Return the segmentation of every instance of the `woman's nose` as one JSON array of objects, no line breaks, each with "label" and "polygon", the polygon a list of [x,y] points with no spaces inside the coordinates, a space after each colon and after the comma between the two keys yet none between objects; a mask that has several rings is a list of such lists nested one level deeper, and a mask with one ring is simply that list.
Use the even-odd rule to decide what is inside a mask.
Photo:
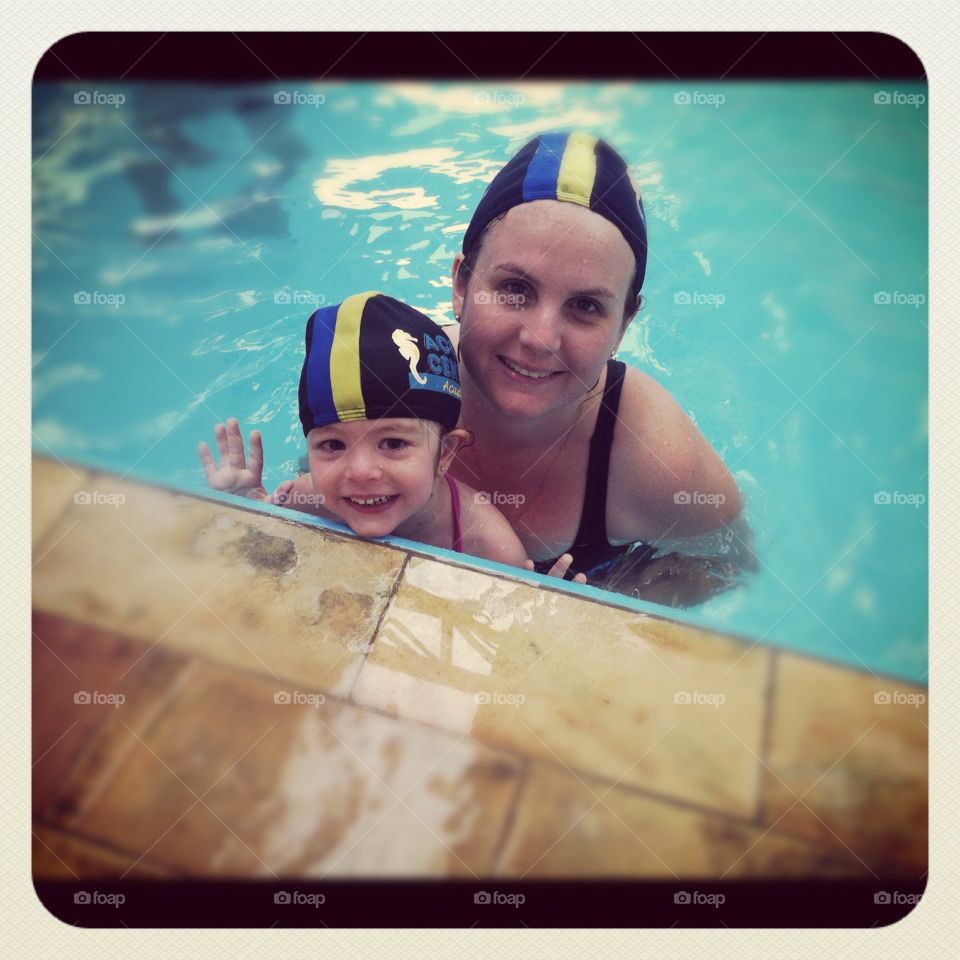
[{"label": "woman's nose", "polygon": [[523,311],[520,319],[521,327],[519,337],[521,343],[533,350],[554,353],[558,352],[560,347],[560,327],[561,319],[559,310],[547,304],[540,303],[534,308]]}]

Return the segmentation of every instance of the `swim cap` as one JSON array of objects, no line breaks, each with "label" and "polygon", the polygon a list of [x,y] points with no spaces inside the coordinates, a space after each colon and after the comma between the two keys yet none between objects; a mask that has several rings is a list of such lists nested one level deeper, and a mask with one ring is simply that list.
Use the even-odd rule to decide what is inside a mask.
[{"label": "swim cap", "polygon": [[607,143],[581,132],[544,134],[527,143],[497,174],[488,186],[475,211],[464,236],[462,250],[467,254],[493,219],[515,206],[532,200],[552,199],[577,203],[601,215],[618,227],[633,251],[637,266],[634,293],[639,293],[644,278],[647,256],[647,233],[642,201],[632,182],[625,162]]},{"label": "swim cap", "polygon": [[299,385],[299,413],[305,436],[313,428],[337,422],[398,417],[432,420],[448,428],[455,427],[460,414],[461,395],[455,349],[438,325],[417,310],[397,300],[377,292],[368,292],[348,297],[343,303],[314,311],[306,325],[306,353]]}]

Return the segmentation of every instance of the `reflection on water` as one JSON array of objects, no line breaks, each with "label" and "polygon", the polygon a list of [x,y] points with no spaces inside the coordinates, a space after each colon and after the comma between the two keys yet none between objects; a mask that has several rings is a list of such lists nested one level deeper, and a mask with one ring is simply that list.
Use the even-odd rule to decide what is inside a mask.
[{"label": "reflection on water", "polygon": [[[725,590],[735,543],[720,544],[711,564],[677,567],[682,545],[662,544],[657,566],[640,567],[637,556],[606,579],[610,588],[683,607],[698,589],[713,596],[697,608],[710,623],[874,669],[924,679],[926,656],[926,487],[926,110],[875,107],[868,85],[728,85],[723,109],[676,106],[674,87],[662,85],[302,85],[308,105],[277,102],[273,86],[122,85],[121,106],[74,102],[78,85],[38,85],[34,99],[34,442],[40,452],[91,460],[114,469],[200,486],[195,443],[229,415],[264,431],[267,487],[293,475],[303,444],[295,400],[305,318],[317,307],[363,289],[381,289],[408,301],[439,322],[451,322],[450,266],[471,213],[492,173],[535,131],[587,126],[622,150],[643,193],[652,237],[645,307],[624,338],[619,355],[663,382],[729,465],[743,491],[760,566],[747,589]],[[893,494],[915,497],[906,507]]]}]

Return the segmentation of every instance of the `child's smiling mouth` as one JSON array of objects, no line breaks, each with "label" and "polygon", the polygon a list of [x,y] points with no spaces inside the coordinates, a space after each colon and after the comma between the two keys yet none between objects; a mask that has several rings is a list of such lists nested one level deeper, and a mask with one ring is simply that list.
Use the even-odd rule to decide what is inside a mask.
[{"label": "child's smiling mouth", "polygon": [[381,512],[387,509],[397,500],[399,495],[383,495],[371,497],[357,497],[347,496],[340,498],[345,502],[353,509],[363,513],[376,513]]}]

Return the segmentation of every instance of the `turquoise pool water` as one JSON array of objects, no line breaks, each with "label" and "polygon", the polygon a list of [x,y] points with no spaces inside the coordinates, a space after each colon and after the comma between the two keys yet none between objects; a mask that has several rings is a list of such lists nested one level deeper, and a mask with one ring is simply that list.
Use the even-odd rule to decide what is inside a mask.
[{"label": "turquoise pool water", "polygon": [[34,92],[34,449],[185,486],[203,487],[195,446],[230,414],[265,434],[268,488],[292,475],[304,445],[295,406],[304,322],[315,306],[373,287],[407,300],[442,322],[451,320],[449,272],[467,221],[488,179],[528,137],[543,130],[580,127],[610,139],[628,159],[643,193],[652,244],[643,309],[619,353],[667,386],[733,470],[744,494],[762,568],[745,586],[716,597],[693,612],[698,621],[882,673],[925,681],[927,641],[927,88],[902,84],[691,84],[619,86],[283,84],[221,88],[167,85],[38,85]]}]

